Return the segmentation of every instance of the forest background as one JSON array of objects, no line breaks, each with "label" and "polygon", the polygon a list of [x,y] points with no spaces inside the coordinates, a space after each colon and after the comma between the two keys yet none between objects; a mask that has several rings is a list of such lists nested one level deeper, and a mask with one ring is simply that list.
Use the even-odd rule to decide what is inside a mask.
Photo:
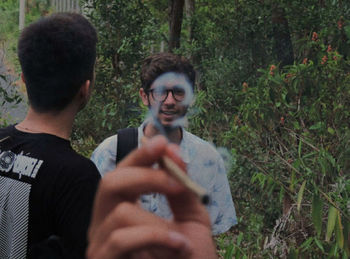
[{"label": "forest background", "polygon": [[[226,258],[350,258],[350,252],[350,71],[350,2],[338,0],[206,0],[87,0],[80,3],[85,6],[85,14],[97,28],[99,37],[96,71],[96,84],[92,99],[85,110],[80,113],[74,127],[72,140],[77,151],[88,157],[96,146],[106,137],[116,133],[117,129],[129,126],[138,126],[144,118],[146,108],[142,107],[138,96],[140,63],[142,59],[152,53],[160,51],[171,51],[188,57],[193,63],[198,73],[195,102],[189,117],[189,131],[227,150],[223,153],[228,169],[228,176],[239,223],[228,232],[215,238],[220,256]],[[16,56],[16,43],[18,35],[18,0],[1,0],[0,5],[0,41],[7,54],[7,62],[18,74],[20,70]],[[48,0],[27,0],[26,25],[41,16],[54,12]],[[7,102],[16,102],[16,98],[8,95]],[[11,121],[1,119],[0,124],[5,125]]]}]

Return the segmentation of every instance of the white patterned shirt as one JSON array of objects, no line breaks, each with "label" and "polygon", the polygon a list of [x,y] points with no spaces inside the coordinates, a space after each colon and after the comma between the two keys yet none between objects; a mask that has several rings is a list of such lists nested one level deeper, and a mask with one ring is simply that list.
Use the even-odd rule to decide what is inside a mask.
[{"label": "white patterned shirt", "polygon": [[[187,166],[188,175],[194,181],[206,189],[210,196],[211,201],[207,208],[211,221],[213,236],[227,231],[237,223],[236,213],[231,193],[223,160],[221,156],[212,145],[196,136],[183,129],[183,137],[180,144],[181,155]],[[102,176],[106,173],[115,169],[116,165],[117,135],[114,135],[104,140],[94,151],[91,158],[96,165]],[[160,216],[168,219],[172,217],[172,214],[167,203],[166,196],[159,194],[150,194],[141,196],[141,201],[143,208]],[[142,136],[144,135],[143,130],[145,125],[143,123],[138,129],[138,145],[140,146]]]}]

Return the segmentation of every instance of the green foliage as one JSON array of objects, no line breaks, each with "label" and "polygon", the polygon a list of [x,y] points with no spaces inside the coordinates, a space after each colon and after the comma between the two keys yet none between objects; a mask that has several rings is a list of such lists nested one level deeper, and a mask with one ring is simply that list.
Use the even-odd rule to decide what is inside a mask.
[{"label": "green foliage", "polygon": [[[349,74],[349,61],[336,51],[337,47],[325,46],[322,36],[304,41],[309,54],[307,58],[283,69],[273,65],[265,69],[259,69],[261,75],[256,82],[256,86],[250,86],[241,94],[243,101],[240,107],[239,119],[232,122],[232,136],[236,140],[235,145],[240,147],[236,152],[260,169],[253,178],[258,180],[258,184],[268,192],[271,185],[278,191],[281,190],[294,200],[303,218],[298,219],[298,215],[294,213],[295,221],[307,226],[310,216],[316,232],[311,229],[303,229],[304,235],[310,237],[302,243],[296,238],[284,240],[288,247],[300,248],[304,255],[316,254],[325,255],[330,253],[331,247],[328,243],[337,244],[336,255],[344,255],[348,252],[343,248],[344,242],[344,236],[342,224],[349,221],[349,213],[347,209],[349,198],[346,191],[349,187],[350,181],[347,173],[350,169],[347,159],[342,153],[348,152],[349,136],[350,103]],[[325,209],[329,211],[325,242],[319,239],[322,228],[321,216],[323,212],[322,205],[323,201],[329,205]],[[294,233],[293,225],[291,221],[283,230],[290,234]],[[287,202],[285,196],[281,205],[285,206]],[[307,209],[306,204],[311,205],[311,210]],[[332,237],[336,228],[336,238]],[[323,37],[331,37],[331,35],[323,35]],[[321,198],[318,193],[322,194]]]},{"label": "green foliage", "polygon": [[[79,116],[76,124],[73,138],[77,139],[91,136],[98,143],[107,136],[115,134],[117,129],[123,128],[129,126],[137,126],[140,122],[144,113],[140,109],[138,93],[139,87],[139,81],[140,61],[149,54],[151,46],[159,36],[155,32],[159,29],[155,22],[155,19],[150,12],[147,2],[135,1],[118,1],[94,0],[92,1],[86,1],[86,9],[98,32],[99,41],[98,44],[98,57],[96,65],[96,83],[92,99],[87,108]],[[94,120],[90,121],[93,115]]]},{"label": "green foliage", "polygon": [[0,2],[0,24],[1,22],[0,31],[0,46],[1,50],[7,53],[7,59],[11,64],[15,64],[15,66],[19,67],[16,59],[17,41],[19,35],[18,22],[19,11],[18,6],[18,1],[14,0],[5,0]]},{"label": "green foliage", "polygon": [[[271,257],[294,258],[345,258],[350,255],[349,238],[350,148],[350,83],[350,5],[349,1],[318,0],[296,1],[262,1],[196,0],[194,16],[184,19],[182,30],[181,47],[175,52],[191,58],[198,72],[198,80],[195,104],[191,109],[189,119],[191,132],[228,149],[234,159],[229,175],[232,193],[238,215],[238,224],[231,232],[221,235],[217,240],[222,258],[240,257],[255,258]],[[118,129],[128,126],[138,126],[147,108],[140,108],[138,93],[140,61],[167,40],[167,1],[127,1],[93,0],[84,2],[90,3],[90,18],[98,29],[99,37],[96,84],[93,97],[87,109],[81,113],[77,123],[74,138],[88,144],[82,146],[83,153],[88,154],[95,144]],[[278,54],[284,51],[281,40],[276,32],[282,27],[290,37],[294,62],[283,67]]]}]

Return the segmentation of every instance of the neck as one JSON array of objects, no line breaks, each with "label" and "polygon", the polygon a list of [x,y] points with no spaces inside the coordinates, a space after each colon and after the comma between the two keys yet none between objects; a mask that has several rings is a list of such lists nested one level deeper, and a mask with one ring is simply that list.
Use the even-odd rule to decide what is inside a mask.
[{"label": "neck", "polygon": [[[167,131],[167,136],[166,136],[171,143],[180,144],[182,139],[182,131],[180,127],[177,127],[170,131]],[[148,138],[150,138],[160,134],[160,132],[152,123],[148,123],[144,129],[144,135]]]},{"label": "neck", "polygon": [[73,112],[68,108],[64,110],[57,113],[53,113],[49,112],[45,113],[39,113],[34,110],[30,107],[26,116],[23,121],[16,125],[16,128],[21,131],[31,133],[45,133],[57,136],[61,138],[69,140],[75,116],[76,113]]}]

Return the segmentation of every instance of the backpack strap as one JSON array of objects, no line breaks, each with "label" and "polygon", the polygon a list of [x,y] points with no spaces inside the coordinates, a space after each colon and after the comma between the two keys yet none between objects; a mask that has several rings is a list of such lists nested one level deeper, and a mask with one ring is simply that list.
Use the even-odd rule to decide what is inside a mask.
[{"label": "backpack strap", "polygon": [[138,128],[125,128],[117,131],[118,137],[117,146],[116,165],[120,161],[126,156],[134,149],[137,148],[138,144]]}]

